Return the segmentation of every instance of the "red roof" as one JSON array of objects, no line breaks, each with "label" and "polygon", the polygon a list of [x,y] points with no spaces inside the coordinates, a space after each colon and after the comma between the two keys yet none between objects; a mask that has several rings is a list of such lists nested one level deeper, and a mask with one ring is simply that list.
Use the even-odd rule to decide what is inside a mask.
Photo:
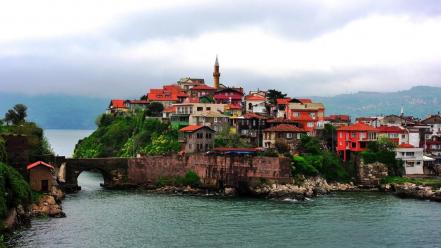
[{"label": "red roof", "polygon": [[126,106],[124,104],[124,100],[120,99],[112,99],[111,102],[110,106],[108,107],[113,108],[126,108]]},{"label": "red roof", "polygon": [[185,99],[184,103],[199,103],[200,101],[201,100],[197,97],[189,97]]},{"label": "red roof", "polygon": [[228,107],[230,109],[241,109],[241,106],[236,104],[229,104]]},{"label": "red roof", "polygon": [[379,132],[382,133],[404,133],[406,132],[405,129],[401,128],[397,126],[381,126],[379,127],[378,128]]},{"label": "red roof", "polygon": [[51,169],[53,169],[55,168],[51,165],[42,161],[39,161],[35,162],[26,166],[27,170],[29,170],[37,166],[42,165],[47,167]]},{"label": "red roof", "polygon": [[402,148],[415,148],[413,145],[405,143],[406,144],[401,144],[397,147]]},{"label": "red roof", "polygon": [[297,133],[302,132],[306,132],[306,131],[293,125],[289,124],[279,124],[279,125],[265,129],[263,130],[266,132],[295,132]]},{"label": "red roof", "polygon": [[190,125],[185,127],[178,130],[181,132],[194,132],[202,128],[207,128],[211,130],[212,130],[212,129],[206,126],[198,125]]},{"label": "red roof", "polygon": [[330,121],[341,121],[350,122],[350,116],[348,115],[330,115],[326,117],[323,119]]},{"label": "red roof", "polygon": [[175,113],[176,111],[176,106],[171,105],[167,107],[163,110],[163,112],[170,113]]},{"label": "red roof", "polygon": [[153,101],[177,101],[179,96],[180,97],[187,97],[188,95],[183,91],[179,85],[175,84],[171,85],[162,86],[164,87],[161,89],[150,89],[150,90],[147,96],[148,96],[148,100]]},{"label": "red roof", "polygon": [[310,99],[302,98],[298,98],[299,101],[304,104],[307,103],[312,103],[312,100]]},{"label": "red roof", "polygon": [[281,105],[287,105],[291,99],[292,98],[278,98],[280,99],[276,99],[276,104]]},{"label": "red roof", "polygon": [[193,90],[217,90],[214,88],[209,86],[204,84],[205,85],[199,85],[192,88],[190,89]]},{"label": "red roof", "polygon": [[266,100],[266,98],[262,96],[258,95],[247,95],[246,97],[245,95],[245,100],[250,101],[262,101]]},{"label": "red roof", "polygon": [[371,126],[364,123],[357,123],[347,126],[340,127],[336,130],[341,131],[367,131],[378,132],[378,129],[375,128]]}]

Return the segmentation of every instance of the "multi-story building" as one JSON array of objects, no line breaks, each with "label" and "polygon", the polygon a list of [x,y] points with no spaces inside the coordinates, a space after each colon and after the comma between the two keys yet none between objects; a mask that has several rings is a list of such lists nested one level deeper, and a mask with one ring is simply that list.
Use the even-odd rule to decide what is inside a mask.
[{"label": "multi-story building", "polygon": [[347,126],[351,124],[351,119],[349,115],[330,115],[324,118],[326,124],[328,123],[336,127]]},{"label": "multi-story building", "polygon": [[316,129],[322,129],[324,126],[324,113],[325,109],[323,103],[314,103],[309,99],[292,99],[287,106],[286,114],[287,112],[287,118],[294,121],[299,123],[301,127],[311,135],[315,135]]},{"label": "multi-story building", "polygon": [[424,174],[424,168],[423,170],[424,162],[423,148],[415,147],[413,145],[409,144],[401,144],[395,149],[396,153],[396,159],[400,159],[403,160],[403,165],[405,170],[405,174],[407,175],[420,174]]},{"label": "multi-story building", "polygon": [[351,153],[356,152],[360,152],[366,150],[368,142],[377,140],[378,130],[370,125],[363,123],[356,123],[351,125],[339,127],[337,130],[337,152],[342,156],[344,161],[348,160]]},{"label": "multi-story building", "polygon": [[194,113],[190,115],[189,120],[189,124],[192,125],[198,125],[207,126],[211,128],[215,131],[218,132],[229,124],[229,117],[219,112],[210,111],[208,112]]},{"label": "multi-story building", "polygon": [[183,78],[178,81],[177,80],[177,85],[178,85],[185,91],[187,91],[193,88],[198,86],[205,85],[204,79],[191,78],[187,77],[188,78]]},{"label": "multi-story building", "polygon": [[357,117],[356,120],[356,122],[364,123],[373,127],[379,127],[381,124],[381,118],[377,117]]},{"label": "multi-story building", "polygon": [[257,94],[251,94],[244,97],[245,109],[247,113],[255,113],[259,114],[266,115],[268,114],[267,105],[267,100],[264,96]]},{"label": "multi-story building", "polygon": [[125,100],[124,103],[128,110],[132,111],[143,110],[147,109],[149,102],[146,100]]},{"label": "multi-story building", "polygon": [[291,100],[291,98],[279,98],[281,99],[276,99],[276,105],[274,111],[275,112],[274,116],[282,118],[287,118],[286,111],[288,109],[288,105]]},{"label": "multi-story building", "polygon": [[188,90],[190,96],[193,97],[199,97],[210,96],[212,97],[216,91],[216,89],[207,85],[200,85],[192,87],[189,91]]},{"label": "multi-story building", "polygon": [[179,141],[182,145],[183,149],[182,150],[188,153],[206,152],[211,150],[214,145],[214,141],[215,131],[209,127],[200,125],[189,125],[179,130]]},{"label": "multi-story building", "polygon": [[175,84],[173,85],[167,85],[162,87],[164,88],[160,89],[150,89],[149,93],[147,94],[147,98],[149,102],[158,102],[163,104],[164,108],[172,104],[178,103],[182,103],[188,96],[185,92],[179,85]]},{"label": "multi-story building", "polygon": [[436,136],[441,136],[441,115],[437,114],[439,115],[431,115],[428,117],[422,120],[421,123],[426,125],[430,126],[430,129],[431,135]]},{"label": "multi-story building", "polygon": [[400,126],[382,126],[378,127],[378,137],[385,137],[396,144],[396,145],[405,144],[409,143],[409,136],[408,131],[404,128]]},{"label": "multi-story building", "polygon": [[306,134],[306,131],[293,125],[289,124],[278,124],[280,125],[273,126],[263,130],[263,147],[267,149],[270,148],[276,148],[276,144],[278,142],[287,144],[289,147],[291,152],[295,151],[296,147],[300,140],[302,134]]},{"label": "multi-story building", "polygon": [[215,103],[222,104],[230,104],[242,106],[243,90],[242,88],[222,88],[224,89],[220,89],[214,93],[214,99]]},{"label": "multi-story building", "polygon": [[253,113],[247,113],[242,116],[235,118],[231,119],[233,126],[235,126],[238,134],[245,138],[249,140],[250,144],[256,147],[261,147],[263,143],[263,139],[262,137],[263,131],[267,126],[266,120],[267,122],[267,117],[263,116]]}]

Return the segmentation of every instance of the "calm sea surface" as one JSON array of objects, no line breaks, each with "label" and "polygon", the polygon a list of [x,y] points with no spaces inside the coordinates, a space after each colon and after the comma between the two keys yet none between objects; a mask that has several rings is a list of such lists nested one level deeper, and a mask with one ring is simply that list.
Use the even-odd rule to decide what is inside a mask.
[{"label": "calm sea surface", "polygon": [[[103,180],[99,174],[83,172],[78,179],[83,190],[76,194],[69,195],[63,203],[63,208],[68,217],[60,219],[34,219],[31,228],[18,233],[12,241],[12,245],[19,247],[441,247],[441,204],[415,200],[403,200],[387,194],[375,193],[340,193],[320,197],[304,202],[286,202],[243,198],[239,199],[224,199],[212,197],[194,197],[150,194],[140,191],[111,191],[100,188],[99,183]],[[73,145],[63,142],[55,142],[49,138],[55,149],[61,151],[65,148],[55,148],[55,144]]]}]

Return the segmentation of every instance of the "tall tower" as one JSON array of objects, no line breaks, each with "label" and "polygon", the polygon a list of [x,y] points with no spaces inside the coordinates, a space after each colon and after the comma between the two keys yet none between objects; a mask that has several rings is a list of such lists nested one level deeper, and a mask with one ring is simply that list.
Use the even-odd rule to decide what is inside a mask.
[{"label": "tall tower", "polygon": [[215,60],[213,76],[214,80],[214,87],[215,89],[219,89],[219,80],[220,76],[219,67],[218,58],[216,54],[216,60]]}]

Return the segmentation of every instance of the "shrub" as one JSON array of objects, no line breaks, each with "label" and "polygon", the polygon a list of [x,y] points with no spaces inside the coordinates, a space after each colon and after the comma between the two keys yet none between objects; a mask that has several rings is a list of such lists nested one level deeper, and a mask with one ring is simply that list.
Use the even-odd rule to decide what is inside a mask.
[{"label": "shrub", "polygon": [[198,175],[193,171],[188,171],[185,176],[184,179],[184,184],[187,185],[194,186],[194,187],[199,185],[200,181],[200,179]]}]

